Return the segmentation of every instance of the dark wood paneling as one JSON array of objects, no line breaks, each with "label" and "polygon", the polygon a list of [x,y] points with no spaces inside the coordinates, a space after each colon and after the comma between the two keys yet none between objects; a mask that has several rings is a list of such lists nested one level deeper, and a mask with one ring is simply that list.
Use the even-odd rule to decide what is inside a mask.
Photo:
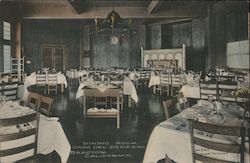
[{"label": "dark wood paneling", "polygon": [[[0,37],[0,72],[3,72],[4,68],[4,66],[3,63],[4,65],[3,60],[4,60],[3,57],[3,37]],[[3,23],[1,17],[0,20],[0,36],[3,36]]]},{"label": "dark wood paneling", "polygon": [[168,24],[162,25],[162,47],[165,48],[178,48],[182,47],[182,43],[186,45],[186,61],[187,69],[192,70],[200,71],[204,71],[207,52],[207,42],[206,31],[207,33],[206,23],[207,23],[205,19],[195,19],[191,21],[174,24]]},{"label": "dark wood paneling", "polygon": [[79,55],[80,41],[79,43],[80,37],[80,21],[68,20],[22,20],[22,46],[24,50],[23,53],[24,56],[32,61],[32,65],[26,67],[28,72],[31,72],[42,67],[41,62],[41,48],[42,44],[50,44],[65,45],[68,49],[68,58],[69,68],[79,68]]},{"label": "dark wood paneling", "polygon": [[163,24],[162,27],[162,48],[164,49],[173,47],[172,46],[172,40],[171,42],[172,38],[172,30],[170,25]]},{"label": "dark wood paneling", "polygon": [[161,25],[155,25],[150,27],[151,31],[151,48],[154,49],[161,49],[161,38],[162,40],[161,35],[162,37],[161,30]]},{"label": "dark wood paneling", "polygon": [[[91,50],[93,58],[92,66],[98,68],[122,67],[125,68],[130,67],[134,67],[139,66],[140,62],[140,34],[139,32],[133,33],[133,32],[125,34],[125,36],[124,37],[120,37],[121,35],[118,30],[113,33],[107,31],[105,35],[91,35],[91,39],[92,41],[91,46]],[[116,35],[119,39],[119,44],[115,45],[111,45],[111,37]],[[137,29],[139,29],[139,26],[137,26]]]},{"label": "dark wood paneling", "polygon": [[237,6],[236,4],[226,3],[227,2],[222,3],[218,2],[209,8],[213,11],[210,15],[212,19],[211,18],[209,23],[210,29],[209,28],[210,37],[210,41],[209,39],[210,45],[210,50],[209,55],[214,57],[210,57],[210,63],[209,68],[213,68],[217,66],[221,67],[222,66],[227,66],[226,49],[227,43],[235,41],[246,40],[248,37],[247,21],[248,5],[246,1],[241,1],[243,2],[237,2]]}]

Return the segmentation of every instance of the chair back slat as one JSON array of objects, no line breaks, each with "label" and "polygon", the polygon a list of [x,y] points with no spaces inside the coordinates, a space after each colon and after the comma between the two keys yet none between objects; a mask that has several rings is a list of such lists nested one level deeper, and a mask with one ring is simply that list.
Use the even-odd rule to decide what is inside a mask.
[{"label": "chair back slat", "polygon": [[46,73],[36,73],[36,85],[45,85],[46,83]]},{"label": "chair back slat", "polygon": [[166,85],[166,86],[170,85],[171,81],[170,74],[161,72],[160,75],[160,84],[161,86]]},{"label": "chair back slat", "polygon": [[23,131],[20,133],[7,134],[0,137],[0,142],[2,142],[8,140],[8,141],[22,138],[32,135],[36,133],[36,129],[35,128],[25,131]]},{"label": "chair back slat", "polygon": [[218,85],[217,81],[201,81],[199,82],[200,94],[200,99],[208,99],[210,95],[211,96],[212,96],[213,99],[216,100],[218,99]]},{"label": "chair back slat", "polygon": [[36,93],[32,92],[29,92],[28,99],[28,106],[35,110],[36,110],[39,102],[40,95]]},{"label": "chair back slat", "polygon": [[48,84],[57,84],[57,74],[55,73],[49,73],[48,76]]},{"label": "chair back slat", "polygon": [[205,140],[195,137],[194,139],[194,143],[197,145],[211,149],[217,150],[225,152],[235,153],[239,153],[241,148],[240,147],[239,145],[225,144],[213,142]]},{"label": "chair back slat", "polygon": [[165,101],[163,101],[163,106],[165,114],[166,119],[168,119],[178,113],[180,111],[176,108],[176,104],[178,104],[178,101],[176,97],[169,99]]},{"label": "chair back slat", "polygon": [[27,151],[31,149],[34,149],[35,143],[32,143],[27,145],[19,147],[18,147],[14,149],[12,149],[2,150],[0,154],[0,157],[2,157],[16,154]]},{"label": "chair back slat", "polygon": [[14,83],[4,83],[2,86],[2,95],[5,96],[6,96],[7,100],[17,100],[18,98],[18,83],[16,82],[12,82]]},{"label": "chair back slat", "polygon": [[39,102],[38,105],[38,111],[47,116],[50,116],[52,111],[51,108],[52,108],[53,98],[44,96],[40,96]]},{"label": "chair back slat", "polygon": [[[243,124],[238,126],[230,126],[214,124],[205,123],[193,120],[189,120],[189,125],[191,141],[192,152],[193,158],[193,162],[195,163],[196,161],[197,160],[210,163],[218,162],[221,163],[226,163],[235,162],[235,160],[232,161],[228,160],[221,160],[221,158],[214,158],[211,156],[197,152],[200,150],[196,150],[196,146],[202,147],[213,150],[235,154],[237,154],[240,156],[238,162],[243,163],[244,163],[245,141],[245,134],[246,130],[243,126]],[[216,139],[209,138],[211,139],[209,139],[202,135],[198,134],[200,131],[211,134],[212,135],[216,135],[222,139],[224,136],[225,140],[232,140],[229,142],[222,141],[224,140],[219,141]]]},{"label": "chair back slat", "polygon": [[223,98],[223,101],[229,101],[236,102],[237,100],[237,98],[235,94],[237,91],[237,82],[219,82],[218,85],[218,91],[219,91],[218,95]]},{"label": "chair back slat", "polygon": [[[2,132],[0,135],[0,142],[5,144],[6,146],[9,143],[11,147],[5,149],[1,149],[0,152],[0,160],[3,162],[13,162],[25,159],[29,157],[35,157],[37,153],[37,140],[38,136],[39,120],[39,116],[40,118],[38,111],[27,115],[23,115],[19,117],[10,118],[0,119],[0,128],[4,127],[5,128],[11,128],[16,127],[17,129],[16,130],[18,131],[11,133],[6,133]],[[23,143],[22,146],[14,146],[16,147],[11,146],[11,145],[15,140],[26,139],[30,141],[28,141]],[[11,157],[11,155],[18,154],[27,151],[32,151],[32,153],[31,154],[26,156],[22,155],[19,157]],[[26,126],[25,125],[29,124],[29,126],[24,127]],[[18,127],[19,125],[19,131],[18,129],[17,125]]]},{"label": "chair back slat", "polygon": [[32,113],[34,114],[31,114],[24,116],[17,117],[4,119],[0,119],[0,127],[10,126],[26,123],[32,121],[34,121],[36,118],[36,114]]},{"label": "chair back slat", "polygon": [[193,128],[203,131],[211,133],[224,135],[235,136],[241,136],[242,134],[243,127],[241,128],[240,128],[237,126],[224,126],[212,124],[199,122],[197,121],[193,121],[192,124]]},{"label": "chair back slat", "polygon": [[197,154],[196,153],[194,157],[197,161],[198,160],[202,162],[211,163],[236,163],[234,162],[220,160],[213,158],[209,158],[202,155]]}]

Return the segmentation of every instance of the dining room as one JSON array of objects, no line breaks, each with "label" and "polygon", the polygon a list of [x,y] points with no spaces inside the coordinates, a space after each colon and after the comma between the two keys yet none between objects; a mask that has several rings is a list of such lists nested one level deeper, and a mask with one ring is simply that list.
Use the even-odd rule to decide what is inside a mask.
[{"label": "dining room", "polygon": [[250,76],[249,39],[250,24],[249,1],[245,0],[230,1],[221,0],[68,0],[0,0],[0,163],[16,162],[57,163],[172,163],[218,162],[223,163],[229,162],[250,163]]}]

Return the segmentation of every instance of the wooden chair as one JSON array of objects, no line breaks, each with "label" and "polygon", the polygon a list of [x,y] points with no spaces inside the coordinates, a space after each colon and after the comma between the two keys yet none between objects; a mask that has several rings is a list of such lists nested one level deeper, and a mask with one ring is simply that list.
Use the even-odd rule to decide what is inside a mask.
[{"label": "wooden chair", "polygon": [[2,96],[4,91],[4,83],[2,81],[0,84],[0,96]]},{"label": "wooden chair", "polygon": [[179,105],[178,101],[176,97],[173,98],[169,99],[165,101],[163,101],[163,106],[166,119],[166,120],[179,113],[180,112],[182,111],[178,109],[181,108],[177,105]]},{"label": "wooden chair", "polygon": [[117,74],[113,73],[111,73],[110,76],[110,83],[115,84],[123,84],[124,77],[119,74],[115,73]]},{"label": "wooden chair", "polygon": [[181,78],[180,74],[171,74],[171,93],[172,95],[176,95],[177,91],[178,93],[181,88],[182,87]]},{"label": "wooden chair", "polygon": [[161,72],[160,75],[160,87],[159,85],[160,93],[161,95],[166,92],[167,92],[167,96],[171,95],[170,94],[171,77],[169,73],[165,73]]},{"label": "wooden chair", "polygon": [[188,103],[186,98],[184,96],[183,92],[180,92],[176,97],[179,104],[180,108],[177,109],[182,110],[183,110],[187,108],[188,107]]},{"label": "wooden chair", "polygon": [[27,106],[33,109],[33,110],[37,110],[38,104],[39,104],[40,96],[39,94],[33,92],[29,92],[28,98],[28,102]]},{"label": "wooden chair", "polygon": [[48,76],[48,87],[47,87],[48,89],[48,93],[49,95],[51,91],[54,91],[57,95],[57,88],[58,90],[57,83],[57,73],[49,73]]},{"label": "wooden chair", "polygon": [[142,90],[144,86],[145,86],[146,80],[146,72],[145,71],[141,71],[140,74],[139,81],[138,79],[137,87],[140,87]]},{"label": "wooden chair", "polygon": [[225,82],[219,82],[218,85],[218,96],[222,98],[221,100],[225,101],[236,102],[237,100],[237,98],[235,94],[234,94],[237,90],[237,82],[227,81],[223,81]]},{"label": "wooden chair", "polygon": [[213,100],[217,100],[218,98],[218,85],[217,81],[201,81],[199,82],[200,94],[200,99],[208,99],[209,97],[210,95]]},{"label": "wooden chair", "polygon": [[5,96],[6,96],[7,100],[17,100],[18,98],[18,83],[16,82],[12,83],[4,83],[3,90],[3,91],[2,95]]},{"label": "wooden chair", "polygon": [[[0,137],[0,144],[4,143],[7,147],[9,142],[10,146],[8,149],[3,149],[3,147],[0,151],[0,161],[3,162],[14,162],[22,160],[24,162],[30,161],[31,160],[35,162],[36,157],[37,153],[37,140],[38,136],[39,120],[39,113],[35,112],[35,113],[30,114],[12,118],[0,119],[0,128],[6,127],[15,128],[19,129],[19,131],[6,134],[3,132],[1,132]],[[15,142],[15,141],[23,138],[24,140],[20,145]],[[26,152],[30,151],[27,156],[20,153],[25,152]],[[20,154],[18,157],[14,157],[14,154]],[[14,143],[16,144],[13,148],[13,143]],[[30,127],[24,127],[28,125]]]},{"label": "wooden chair", "polygon": [[[211,156],[204,154],[200,153],[199,154],[197,150],[195,150],[198,145],[207,149],[212,149],[217,151],[238,154],[240,157],[239,161],[240,163],[244,163],[245,140],[245,128],[242,126],[225,126],[212,124],[204,123],[198,121],[190,120],[189,123],[190,132],[191,140],[192,153],[193,157],[193,162],[195,163],[196,161],[197,160],[202,162],[213,163],[230,163],[234,161],[226,160],[222,160],[219,158],[212,158]],[[231,143],[227,142],[216,142],[212,140],[214,139],[209,139],[205,136],[199,136],[199,134],[193,131],[197,131],[204,132],[214,135],[214,134],[218,135],[222,136],[220,137],[226,136],[229,141],[229,137],[235,138],[235,137],[239,139],[235,139],[236,141]],[[240,140],[240,142],[237,141]]]},{"label": "wooden chair", "polygon": [[140,77],[137,84],[138,84],[137,87],[140,87],[142,89],[145,87],[147,87],[150,79],[151,73],[150,71],[141,71],[140,73]]},{"label": "wooden chair", "polygon": [[119,104],[120,110],[123,111],[124,105],[124,100],[122,89],[123,91],[123,89],[124,88],[120,87],[120,94],[119,99],[118,101],[116,97],[110,97],[110,108],[116,108],[117,104]]},{"label": "wooden chair", "polygon": [[46,94],[46,73],[36,73],[36,92],[40,92],[40,89],[42,89],[44,94]]},{"label": "wooden chair", "polygon": [[38,111],[42,114],[47,115],[45,116],[50,116],[52,111],[51,108],[52,108],[53,98],[48,97],[44,96],[40,96],[39,102],[38,105]]}]

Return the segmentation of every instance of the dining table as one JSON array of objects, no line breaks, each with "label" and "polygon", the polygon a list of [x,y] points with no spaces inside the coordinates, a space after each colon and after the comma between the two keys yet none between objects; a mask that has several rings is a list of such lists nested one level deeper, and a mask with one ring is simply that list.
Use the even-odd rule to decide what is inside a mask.
[{"label": "dining table", "polygon": [[[40,113],[40,118],[38,130],[38,136],[37,153],[45,155],[52,153],[50,152],[56,151],[60,157],[62,163],[66,163],[69,157],[71,149],[71,146],[67,138],[60,122],[59,122],[57,117],[47,117],[41,114]],[[19,105],[19,101],[2,101],[0,104],[0,119],[19,117],[20,116],[34,113],[35,111],[31,108]],[[0,150],[4,150],[13,147],[17,147],[28,142],[32,141],[32,137],[28,137],[23,139],[18,139],[6,142],[0,142]],[[28,150],[27,152],[23,152],[6,157],[1,157],[0,162],[13,162],[22,158],[26,158],[27,156],[31,156],[32,152],[31,154]],[[27,125],[21,124],[18,129],[17,126],[13,126],[0,128],[0,133],[12,133],[19,132],[20,129],[23,130],[28,127],[32,127],[32,124]]]},{"label": "dining table", "polygon": [[[23,95],[22,99],[23,101],[27,101],[28,99],[28,87],[33,86],[31,85],[36,85],[36,72],[31,73],[26,79],[25,78],[23,89],[24,89],[23,91]],[[58,72],[57,75],[57,84],[60,84],[61,85],[61,89],[62,93],[64,91],[64,87],[67,87],[68,84],[66,78],[64,74],[60,72]],[[46,83],[48,83],[48,76],[47,78],[48,74],[47,76],[48,73],[46,73]]]},{"label": "dining table", "polygon": [[139,100],[137,92],[133,82],[131,81],[129,77],[126,77],[122,80],[124,81],[112,81],[109,83],[105,83],[98,81],[94,81],[94,79],[93,78],[89,78],[81,83],[79,85],[78,89],[76,93],[76,97],[74,98],[78,99],[83,96],[84,96],[84,88],[86,88],[88,86],[94,87],[101,91],[101,92],[105,91],[105,90],[113,87],[114,86],[121,85],[122,89],[122,93],[123,95],[127,95],[131,97],[135,102],[136,103],[138,103]]},{"label": "dining table", "polygon": [[[223,114],[224,118],[220,120],[211,114],[211,110],[209,108],[211,106],[208,101],[200,100],[198,103],[184,110],[178,114],[166,120],[155,126],[149,138],[145,152],[144,156],[143,163],[155,163],[160,160],[165,158],[167,154],[167,156],[176,162],[181,163],[193,163],[192,156],[191,143],[189,127],[188,123],[188,119],[195,119],[207,123],[214,123],[224,125],[238,125],[244,123],[243,118],[244,110],[240,107],[234,103],[228,103],[224,104],[220,112]],[[239,155],[211,150],[200,147],[196,149],[198,153],[210,155],[212,157],[223,159],[235,160],[239,159]],[[195,133],[209,140],[226,142],[231,143],[238,140],[232,140],[224,137],[220,135],[212,135],[208,133],[203,132]],[[250,163],[249,146],[246,138],[245,148],[246,146],[245,155],[245,163]]]},{"label": "dining table", "polygon": [[[185,98],[201,99],[200,98],[200,90],[199,81],[195,81],[195,82],[190,83],[182,86],[179,92],[182,92]],[[244,89],[249,89],[249,85],[247,86],[243,85],[238,83],[237,85],[237,89],[246,88]],[[241,97],[237,97],[236,100],[238,102],[243,102],[247,100],[246,98]]]}]

